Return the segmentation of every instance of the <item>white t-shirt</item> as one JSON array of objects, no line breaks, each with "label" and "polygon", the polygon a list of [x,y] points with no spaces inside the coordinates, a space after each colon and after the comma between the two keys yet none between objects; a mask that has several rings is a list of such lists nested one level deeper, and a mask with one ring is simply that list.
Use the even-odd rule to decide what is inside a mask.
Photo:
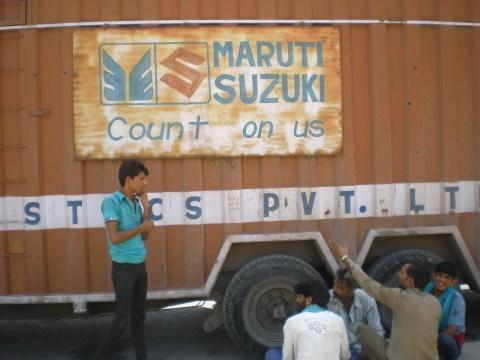
[{"label": "white t-shirt", "polygon": [[283,347],[282,351],[283,355],[283,360],[312,360],[316,359],[331,360],[348,360],[350,356],[348,339],[346,329],[342,318],[330,311],[327,311],[315,305],[310,305],[301,313],[291,317],[286,322],[283,329],[284,337]]}]

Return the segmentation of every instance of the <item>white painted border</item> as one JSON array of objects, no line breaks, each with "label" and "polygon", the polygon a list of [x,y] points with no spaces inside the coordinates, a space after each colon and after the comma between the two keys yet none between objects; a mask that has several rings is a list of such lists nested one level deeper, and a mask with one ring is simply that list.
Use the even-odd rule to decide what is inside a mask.
[{"label": "white painted border", "polygon": [[[150,192],[149,197],[152,202],[157,201],[152,207],[153,219],[156,226],[222,224],[235,223],[344,219],[365,218],[385,218],[399,216],[413,216],[470,213],[480,212],[480,181],[461,181],[452,183],[406,183],[351,185],[347,186],[313,187],[223,190],[179,192]],[[81,194],[77,195],[13,196],[0,197],[0,231],[28,231],[52,229],[70,229],[103,228],[104,224],[100,210],[102,201],[106,194]],[[80,207],[71,206],[76,202],[82,202]],[[278,207],[273,208],[275,201]],[[451,189],[457,189],[452,194]]]},{"label": "white painted border", "polygon": [[0,26],[0,31],[6,31],[36,29],[65,28],[98,27],[127,26],[172,26],[213,25],[400,25],[423,26],[463,27],[480,27],[480,22],[448,21],[420,20],[398,20],[376,19],[319,19],[291,20],[287,19],[271,20],[242,19],[228,20],[221,20],[212,19],[208,20],[136,20],[114,21],[76,22],[50,23],[27,25]]}]

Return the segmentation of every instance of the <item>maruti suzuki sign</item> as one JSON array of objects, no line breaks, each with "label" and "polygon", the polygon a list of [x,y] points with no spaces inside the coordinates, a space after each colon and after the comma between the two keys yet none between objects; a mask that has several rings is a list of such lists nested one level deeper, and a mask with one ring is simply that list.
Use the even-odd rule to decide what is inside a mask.
[{"label": "maruti suzuki sign", "polygon": [[342,141],[340,46],[338,29],[333,27],[300,26],[210,27],[193,26],[125,29],[82,29],[74,31],[74,94],[75,148],[77,157],[87,159],[106,159],[136,157],[239,156],[308,154],[334,154],[340,152]]}]

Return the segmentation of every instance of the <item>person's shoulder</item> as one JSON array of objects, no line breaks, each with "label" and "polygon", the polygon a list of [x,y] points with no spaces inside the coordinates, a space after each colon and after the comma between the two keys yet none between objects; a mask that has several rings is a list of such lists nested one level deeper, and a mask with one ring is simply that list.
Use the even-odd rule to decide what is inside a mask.
[{"label": "person's shoulder", "polygon": [[118,203],[117,202],[116,199],[112,196],[111,195],[107,195],[103,200],[102,203],[102,207],[109,206],[113,206]]},{"label": "person's shoulder", "polygon": [[115,211],[117,211],[114,209],[118,209],[120,202],[120,198],[117,193],[113,193],[106,195],[102,202],[101,206],[102,212]]},{"label": "person's shoulder", "polygon": [[119,202],[121,198],[121,194],[117,191],[106,195],[103,200],[103,203],[115,203],[115,204]]},{"label": "person's shoulder", "polygon": [[343,321],[342,317],[340,315],[333,311],[322,311],[322,312],[315,313],[320,317],[329,318],[339,319],[342,321]]},{"label": "person's shoulder", "polygon": [[297,313],[296,313],[292,315],[287,318],[286,322],[293,321],[301,317],[306,314],[303,312],[299,312]]},{"label": "person's shoulder", "polygon": [[354,290],[354,293],[355,297],[358,297],[358,299],[366,301],[375,301],[374,298],[367,294],[363,289],[358,288]]},{"label": "person's shoulder", "polygon": [[115,200],[115,193],[111,193],[106,195],[105,194],[104,201],[107,200],[112,201],[110,200]]},{"label": "person's shoulder", "polygon": [[455,296],[453,300],[453,303],[457,303],[456,304],[465,306],[465,300],[462,293],[458,290],[455,291]]},{"label": "person's shoulder", "polygon": [[455,296],[456,298],[464,301],[464,297],[462,293],[459,289],[456,288],[455,291]]},{"label": "person's shoulder", "polygon": [[410,289],[406,290],[411,292],[409,293],[419,296],[427,301],[433,302],[434,301],[438,303],[439,303],[437,298],[433,295],[429,293],[415,289]]},{"label": "person's shoulder", "polygon": [[305,314],[301,312],[293,315],[287,318],[284,325],[285,328],[292,326],[296,323],[302,318],[302,314]]},{"label": "person's shoulder", "polygon": [[365,292],[364,290],[360,289],[355,289],[354,293],[355,295],[355,303],[359,306],[366,308],[370,308],[374,306],[376,307],[376,300]]},{"label": "person's shoulder", "polygon": [[437,298],[433,295],[426,293],[422,293],[424,292],[420,293],[426,299],[427,303],[424,303],[432,312],[436,312],[440,313],[441,311],[441,305]]}]

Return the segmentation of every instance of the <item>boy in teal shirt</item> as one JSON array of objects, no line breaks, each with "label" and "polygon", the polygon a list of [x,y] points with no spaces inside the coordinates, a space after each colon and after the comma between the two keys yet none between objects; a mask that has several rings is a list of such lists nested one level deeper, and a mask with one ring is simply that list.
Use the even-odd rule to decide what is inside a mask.
[{"label": "boy in teal shirt", "polygon": [[112,279],[115,292],[116,309],[114,321],[109,332],[100,345],[95,354],[95,359],[105,359],[109,357],[112,346],[120,337],[130,323],[130,328],[137,359],[147,359],[144,330],[145,308],[147,289],[147,274],[145,264],[146,250],[144,242],[154,226],[150,218],[151,210],[146,192],[148,170],[139,160],[127,160],[120,166],[118,175],[121,189],[107,196],[102,203],[102,212],[106,227],[106,236],[108,241],[109,251],[112,261]]}]

